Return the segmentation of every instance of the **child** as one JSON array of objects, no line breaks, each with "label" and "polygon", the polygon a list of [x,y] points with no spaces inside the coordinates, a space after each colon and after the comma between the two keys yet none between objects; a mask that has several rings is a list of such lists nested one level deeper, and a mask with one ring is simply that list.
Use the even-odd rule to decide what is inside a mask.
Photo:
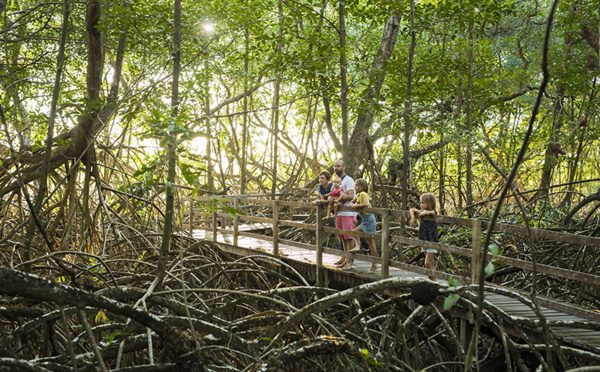
[{"label": "child", "polygon": [[337,217],[338,209],[342,202],[339,201],[339,198],[343,195],[343,191],[340,186],[342,181],[340,177],[334,177],[333,180],[333,188],[331,192],[325,195],[326,199],[328,197],[329,202],[327,214],[327,218],[330,218],[331,212],[333,207],[334,212],[333,214],[333,218]]},{"label": "child", "polygon": [[[415,227],[417,219],[423,216],[436,214],[436,199],[434,195],[430,193],[427,193],[420,196],[420,204],[421,210],[414,208],[410,209],[411,220],[410,221],[410,226]],[[436,221],[427,221],[421,220],[419,228],[419,239],[422,240],[434,242],[438,243],[438,227]],[[424,249],[425,257],[425,267],[431,270],[435,270],[434,257],[437,249]],[[435,280],[435,278],[430,277],[431,280]]]},{"label": "child", "polygon": [[[350,206],[354,208],[367,207],[371,208],[371,206],[368,194],[368,183],[363,178],[355,180],[355,186],[356,196],[350,204]],[[374,215],[371,213],[364,214],[359,212],[359,216],[361,217],[361,225],[355,228],[354,231],[361,231],[369,233],[376,233],[376,221]],[[377,256],[377,252],[374,238],[367,238],[367,243],[370,249],[371,256]],[[348,252],[355,253],[360,252],[360,238],[354,238],[357,240],[356,247]],[[377,268],[377,264],[373,262],[371,268],[366,274],[372,274]]]}]

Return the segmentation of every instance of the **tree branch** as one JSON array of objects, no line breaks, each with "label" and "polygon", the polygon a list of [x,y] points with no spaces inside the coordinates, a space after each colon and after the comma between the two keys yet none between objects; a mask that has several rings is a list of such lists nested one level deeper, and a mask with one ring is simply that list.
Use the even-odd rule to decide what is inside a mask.
[{"label": "tree branch", "polygon": [[16,295],[32,299],[60,304],[65,304],[81,308],[88,306],[106,310],[112,313],[125,316],[153,330],[163,338],[176,354],[180,355],[189,351],[189,340],[180,332],[153,315],[119,302],[78,289],[70,287],[15,270],[0,267],[0,292],[7,295]]},{"label": "tree branch", "polygon": [[579,33],[589,45],[591,47],[597,52],[595,53],[600,53],[600,40],[599,33],[586,26],[583,27],[579,29]]}]

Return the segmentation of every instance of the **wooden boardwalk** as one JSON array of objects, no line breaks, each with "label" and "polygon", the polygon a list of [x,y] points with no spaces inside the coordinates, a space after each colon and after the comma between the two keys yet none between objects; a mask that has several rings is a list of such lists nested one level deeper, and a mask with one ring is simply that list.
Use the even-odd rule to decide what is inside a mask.
[{"label": "wooden boardwalk", "polygon": [[[583,349],[600,355],[600,322],[572,315],[544,307],[540,307],[541,312],[549,323],[551,331],[555,338],[567,345]],[[323,253],[323,265],[330,276],[344,277],[347,285],[356,285],[366,282],[375,281],[381,278],[380,266],[374,274],[366,274],[372,263],[358,258],[354,260],[354,269],[344,271],[332,266],[340,257],[333,254]],[[262,254],[273,255],[273,245],[269,240],[243,236],[239,236],[237,246],[233,246],[233,235],[217,233],[217,242],[224,250],[241,255]],[[485,300],[489,302],[502,311],[514,317],[537,321],[538,317],[530,307],[515,299],[501,294],[486,292]],[[285,261],[311,267],[313,274],[316,270],[316,251],[287,244],[279,243],[279,258]],[[414,278],[426,280],[428,276],[406,270],[390,267],[389,272],[390,277]],[[194,238],[213,240],[213,232],[204,230],[193,230]],[[585,324],[590,328],[569,326],[570,321]],[[530,329],[532,334],[540,334],[540,329]],[[438,284],[444,286],[448,283],[438,279]]]}]

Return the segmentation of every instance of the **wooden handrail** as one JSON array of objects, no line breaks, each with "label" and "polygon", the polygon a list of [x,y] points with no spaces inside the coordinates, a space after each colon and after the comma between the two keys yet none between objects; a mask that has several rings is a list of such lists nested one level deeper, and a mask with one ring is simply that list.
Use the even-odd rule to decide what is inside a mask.
[{"label": "wooden handrail", "polygon": [[[273,218],[244,215],[232,215],[225,213],[212,212],[212,225],[210,230],[215,241],[219,232],[231,233],[228,229],[218,228],[218,218],[225,220],[233,220],[233,228],[234,244],[237,245],[238,236],[256,236],[257,234],[239,232],[239,221],[258,222],[273,226],[274,237],[267,239],[273,241],[274,253],[278,255],[279,237],[279,228],[283,226],[292,227],[315,231],[317,236],[314,248],[317,253],[317,282],[323,280],[323,263],[322,256],[323,252],[346,256],[351,254],[323,247],[326,234],[342,234],[355,237],[372,238],[381,240],[382,258],[366,256],[367,261],[381,263],[382,278],[389,277],[389,266],[398,267],[398,263],[390,264],[389,242],[413,245],[425,248],[431,248],[471,258],[471,281],[477,282],[479,273],[478,268],[482,260],[484,249],[481,245],[483,230],[489,227],[489,221],[446,216],[424,217],[425,220],[434,220],[440,223],[453,224],[472,228],[472,248],[465,248],[439,243],[428,242],[404,236],[390,235],[391,227],[391,218],[409,218],[410,214],[406,211],[380,208],[362,208],[360,212],[381,215],[381,231],[373,234],[323,226],[323,203],[316,208],[316,224],[281,219],[280,208],[301,209],[314,209],[315,207],[307,203],[293,202],[277,200],[265,200],[244,196],[240,197],[230,197],[217,201],[213,198],[189,199],[189,208],[184,208],[184,213],[189,213],[190,225],[190,234],[193,229],[193,219],[198,213],[194,212],[194,203],[199,201],[232,204],[234,209],[239,210],[244,202],[251,206],[272,208]],[[600,247],[600,238],[525,227],[503,223],[496,223],[493,233],[507,233],[524,236],[530,231],[533,237],[568,243]],[[594,285],[600,284],[600,276],[546,265],[536,264],[537,272],[557,277]],[[532,262],[499,255],[493,256],[488,253],[488,260],[495,259],[509,265],[525,270],[534,270]],[[339,210],[357,212],[354,208],[341,206]],[[435,272],[433,276],[446,276],[448,275]],[[419,268],[419,272],[426,269]]]}]

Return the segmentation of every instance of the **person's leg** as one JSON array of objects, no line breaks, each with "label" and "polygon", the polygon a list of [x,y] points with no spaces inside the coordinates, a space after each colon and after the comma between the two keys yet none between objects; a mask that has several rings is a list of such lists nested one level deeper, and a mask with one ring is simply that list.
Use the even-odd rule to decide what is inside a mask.
[{"label": "person's leg", "polygon": [[[356,215],[352,216],[348,216],[345,229],[350,230],[354,230],[354,229],[356,225]],[[350,236],[347,236],[348,240],[348,250],[353,250],[355,245],[355,241],[354,237]],[[345,267],[347,269],[351,269],[354,261],[354,258],[349,258]]]},{"label": "person's leg", "polygon": [[[346,258],[342,256],[338,261],[334,263],[334,266],[340,267],[345,265],[346,259]],[[343,235],[338,234],[338,237],[340,245],[340,250],[344,251],[345,250],[344,245]],[[343,228],[341,218],[337,217],[336,219],[335,217],[335,224],[336,228],[341,229]]]},{"label": "person's leg", "polygon": [[327,217],[325,218],[330,218],[332,210],[332,204],[330,203],[328,203]]},{"label": "person's leg", "polygon": [[[336,220],[336,224],[338,229],[349,230],[354,230],[355,226],[356,218],[355,216],[339,216]],[[352,236],[340,234],[339,238],[344,240],[344,250],[347,252],[352,249],[353,249],[354,245],[354,240]],[[345,264],[340,268],[344,269],[351,269],[353,261],[352,257],[345,260]]]},{"label": "person's leg", "polygon": [[[346,253],[354,249],[355,244],[355,240],[356,239],[353,238],[349,239],[344,239],[345,249]],[[347,270],[352,269],[354,258],[347,258],[345,264],[340,268],[343,270]]]},{"label": "person's leg", "polygon": [[[354,243],[354,248],[348,251],[351,253],[356,253],[360,252],[360,239],[359,237],[355,237],[352,239]],[[355,228],[354,231],[362,231],[362,230],[361,226],[359,226]]]},{"label": "person's leg", "polygon": [[[377,256],[377,251],[376,247],[375,240],[371,238],[367,239],[367,241],[369,246],[372,258]],[[371,269],[367,272],[367,274],[371,274],[377,269],[377,265],[376,263],[372,263]]]},{"label": "person's leg", "polygon": [[[350,259],[346,257],[342,257],[339,264],[336,264],[337,267],[343,269],[347,266]],[[346,239],[341,239],[341,240],[343,247],[343,251],[348,252],[348,249],[350,240]]]},{"label": "person's leg", "polygon": [[[347,236],[348,239],[345,240],[345,250],[348,252],[354,250],[355,244],[355,240],[353,237]],[[345,265],[342,268],[342,270],[347,270],[352,269],[354,258],[347,258]]]},{"label": "person's leg", "polygon": [[[343,266],[343,265],[345,262],[345,257],[341,256],[343,257],[338,258],[340,259],[334,263],[334,266]],[[343,240],[341,239],[339,239],[339,244],[341,252],[342,251],[344,251],[344,247]]]},{"label": "person's leg", "polygon": [[[425,267],[430,270],[435,270],[435,266],[434,257],[435,254],[430,252],[426,252],[425,255]],[[430,279],[435,281],[436,279],[433,277],[429,277]]]},{"label": "person's leg", "polygon": [[337,202],[335,203],[334,204],[334,209],[333,214],[334,212],[333,216],[334,218],[337,217],[339,206],[342,203]]}]

